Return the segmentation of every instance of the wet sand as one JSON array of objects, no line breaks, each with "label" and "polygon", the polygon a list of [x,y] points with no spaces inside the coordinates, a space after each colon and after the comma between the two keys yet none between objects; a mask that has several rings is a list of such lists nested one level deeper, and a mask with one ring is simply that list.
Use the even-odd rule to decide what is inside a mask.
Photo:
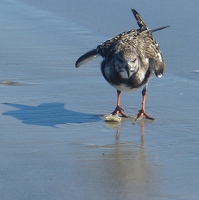
[{"label": "wet sand", "polygon": [[[162,79],[154,78],[150,81],[146,106],[148,113],[155,118],[154,122],[146,120],[135,122],[131,119],[123,120],[120,124],[106,123],[102,116],[111,112],[115,108],[116,92],[103,78],[100,71],[100,58],[76,70],[74,66],[75,61],[81,54],[94,47],[105,39],[132,26],[137,27],[133,20],[128,24],[130,17],[125,16],[126,22],[117,27],[115,21],[110,27],[110,34],[108,23],[104,24],[98,18],[99,31],[94,22],[86,24],[87,17],[82,18],[80,14],[73,18],[71,10],[67,15],[61,8],[61,0],[57,1],[56,6],[51,5],[45,6],[36,1],[28,1],[2,0],[0,4],[0,25],[1,29],[0,64],[1,71],[0,78],[0,88],[1,92],[0,105],[1,138],[0,145],[0,197],[5,200],[18,199],[89,199],[96,200],[100,199],[177,200],[198,200],[199,193],[198,189],[199,183],[198,167],[199,163],[199,134],[198,121],[199,103],[198,74],[198,66],[194,48],[197,49],[197,43],[194,38],[190,39],[193,49],[187,48],[187,57],[181,56],[186,50],[182,42],[190,30],[180,36],[176,31],[176,26],[170,23],[176,23],[180,28],[179,17],[189,20],[186,12],[178,13],[174,16],[173,11],[178,8],[175,2],[168,16],[169,4],[161,3],[156,15],[164,17],[158,19],[158,26],[170,24],[174,28],[156,33],[155,37],[161,45],[167,64],[167,71]],[[127,115],[135,115],[141,106],[141,90],[133,93],[123,93],[121,101]],[[136,4],[136,8],[143,16],[148,16],[146,8],[141,8],[144,3]],[[147,21],[155,28],[157,17],[151,13]],[[188,7],[193,11],[198,2],[194,1]],[[126,12],[129,3],[124,3],[125,12],[130,14],[130,8]],[[116,14],[117,6],[111,12],[111,17]],[[85,6],[82,15],[91,9]],[[151,4],[157,7],[157,1],[153,0]],[[75,7],[70,3],[67,9]],[[181,9],[186,11],[186,4]],[[101,10],[104,5],[98,5]],[[95,9],[97,4],[91,6]],[[125,24],[129,25],[124,29]],[[107,26],[106,30],[102,27]],[[165,12],[162,11],[165,6]]]}]

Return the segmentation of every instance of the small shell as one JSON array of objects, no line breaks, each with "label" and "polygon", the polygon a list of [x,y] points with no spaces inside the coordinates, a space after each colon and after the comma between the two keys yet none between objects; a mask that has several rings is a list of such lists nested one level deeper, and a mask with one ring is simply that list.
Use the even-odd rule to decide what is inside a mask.
[{"label": "small shell", "polygon": [[119,122],[117,123],[121,122],[121,118],[119,116],[113,115],[112,114],[105,117],[105,119],[106,122]]}]

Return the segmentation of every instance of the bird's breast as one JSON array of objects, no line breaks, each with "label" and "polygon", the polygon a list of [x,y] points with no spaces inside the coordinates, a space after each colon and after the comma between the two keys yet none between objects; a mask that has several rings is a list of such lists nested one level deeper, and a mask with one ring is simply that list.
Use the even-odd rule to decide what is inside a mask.
[{"label": "bird's breast", "polygon": [[131,74],[130,77],[127,77],[127,73],[125,71],[120,72],[114,69],[113,65],[106,65],[108,64],[104,62],[104,63],[102,62],[101,70],[103,75],[107,82],[120,91],[132,91],[136,90],[145,85],[148,81],[152,73],[149,67],[148,70],[144,69],[140,69],[135,73]]}]

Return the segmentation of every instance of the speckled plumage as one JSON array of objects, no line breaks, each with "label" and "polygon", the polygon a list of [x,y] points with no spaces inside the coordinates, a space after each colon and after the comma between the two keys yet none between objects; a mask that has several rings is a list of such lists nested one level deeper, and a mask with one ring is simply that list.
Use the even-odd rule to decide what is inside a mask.
[{"label": "speckled plumage", "polygon": [[[140,28],[135,30],[131,30],[120,34],[106,41],[101,44],[95,49],[85,54],[78,59],[76,63],[76,68],[83,64],[87,62],[100,55],[103,59],[101,66],[101,70],[104,77],[108,83],[109,83],[119,91],[119,96],[121,91],[132,91],[137,89],[146,85],[150,77],[154,74],[158,77],[162,76],[165,70],[165,64],[164,59],[158,44],[153,37],[152,32],[160,30],[167,27],[163,27],[159,29],[151,30],[148,29],[145,23],[136,10],[132,10],[135,17]],[[116,106],[116,110],[111,114],[117,114],[119,113],[125,116],[119,104]],[[146,87],[143,88],[146,90]]]}]

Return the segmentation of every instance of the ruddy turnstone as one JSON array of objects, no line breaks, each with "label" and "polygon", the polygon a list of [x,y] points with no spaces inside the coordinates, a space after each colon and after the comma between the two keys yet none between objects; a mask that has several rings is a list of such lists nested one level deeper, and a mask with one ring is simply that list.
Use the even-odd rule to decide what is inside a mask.
[{"label": "ruddy turnstone", "polygon": [[152,33],[154,32],[169,27],[166,26],[152,30],[148,29],[145,23],[141,17],[136,10],[132,9],[132,11],[139,27],[139,29],[127,31],[120,34],[106,41],[101,44],[95,49],[88,52],[81,56],[76,62],[75,66],[78,67],[90,61],[98,56],[102,56],[103,60],[101,64],[101,71],[104,77],[108,83],[117,89],[117,102],[115,110],[110,114],[118,116],[118,114],[124,117],[128,116],[123,112],[124,110],[120,105],[120,99],[121,91],[134,91],[142,87],[143,87],[142,94],[142,106],[137,115],[137,119],[144,116],[148,119],[154,119],[146,113],[145,108],[147,85],[150,77],[155,74],[157,77],[161,77],[165,70],[165,64],[164,59],[158,44],[154,39]]}]

